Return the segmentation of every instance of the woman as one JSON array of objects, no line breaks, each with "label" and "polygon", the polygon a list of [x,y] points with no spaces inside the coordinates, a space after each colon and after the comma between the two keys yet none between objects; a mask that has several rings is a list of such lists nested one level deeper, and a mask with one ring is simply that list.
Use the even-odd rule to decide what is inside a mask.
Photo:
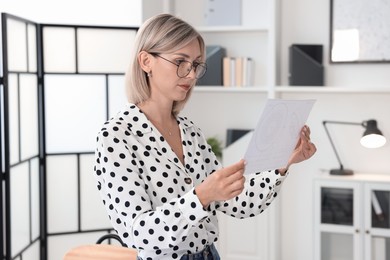
[{"label": "woman", "polygon": [[129,103],[113,118],[106,122],[98,135],[95,168],[99,190],[113,226],[124,242],[129,246],[137,249],[139,259],[220,259],[213,243],[218,240],[218,227],[216,209],[237,218],[251,217],[260,214],[273,200],[280,188],[289,166],[307,159],[315,153],[316,148],[310,141],[310,129],[305,126],[302,130],[300,140],[285,169],[276,170],[248,175],[248,180],[243,176],[245,164],[244,159],[223,169],[208,145],[202,132],[194,123],[178,114],[189,98],[197,79],[203,76],[206,70],[204,41],[197,31],[185,22],[167,13],[150,18],[138,31],[134,49],[133,60],[126,77]]}]

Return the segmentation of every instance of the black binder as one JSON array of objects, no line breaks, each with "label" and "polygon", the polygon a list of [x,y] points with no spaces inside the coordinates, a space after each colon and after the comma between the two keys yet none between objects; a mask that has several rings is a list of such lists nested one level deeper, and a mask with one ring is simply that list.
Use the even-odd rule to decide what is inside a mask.
[{"label": "black binder", "polygon": [[294,44],[289,47],[289,84],[295,86],[324,86],[324,77],[323,56],[323,45],[317,45]]},{"label": "black binder", "polygon": [[225,57],[225,49],[220,46],[215,45],[215,46],[209,45],[211,46],[206,46],[206,59],[207,69],[206,73],[202,78],[197,81],[197,85],[200,86],[222,86],[223,84],[223,73],[222,69],[223,57]]}]

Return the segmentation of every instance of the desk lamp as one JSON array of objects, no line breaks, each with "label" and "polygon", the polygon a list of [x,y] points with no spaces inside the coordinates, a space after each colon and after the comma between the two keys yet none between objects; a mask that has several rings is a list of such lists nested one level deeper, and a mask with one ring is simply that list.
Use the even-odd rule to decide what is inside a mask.
[{"label": "desk lamp", "polygon": [[361,145],[367,148],[378,148],[382,146],[386,143],[386,139],[383,135],[381,131],[378,129],[376,120],[371,119],[360,123],[351,122],[335,121],[323,121],[323,125],[326,131],[327,135],[329,139],[338,161],[340,165],[340,169],[332,169],[330,172],[331,175],[352,175],[353,171],[348,169],[344,169],[343,165],[338,154],[333,141],[326,125],[329,124],[334,124],[355,125],[359,125],[365,128],[363,135],[360,141]]}]

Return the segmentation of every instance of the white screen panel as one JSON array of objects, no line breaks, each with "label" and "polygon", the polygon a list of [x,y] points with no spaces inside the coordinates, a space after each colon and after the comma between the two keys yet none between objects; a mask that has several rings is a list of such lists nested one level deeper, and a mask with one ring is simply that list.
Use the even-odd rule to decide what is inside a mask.
[{"label": "white screen panel", "polygon": [[88,29],[82,28],[77,30],[78,34],[78,66],[79,72],[123,73],[126,71],[130,61],[130,56],[133,46],[136,31],[134,30],[104,29]]},{"label": "white screen panel", "polygon": [[37,241],[30,246],[26,250],[22,255],[22,259],[33,260],[40,260],[40,245],[39,241]]},{"label": "white screen panel", "polygon": [[39,154],[39,136],[38,129],[39,125],[38,120],[38,99],[37,80],[37,76],[33,74],[20,74],[20,129],[21,137],[20,135],[21,147],[21,160],[35,156]]},{"label": "white screen panel", "polygon": [[109,78],[109,118],[110,118],[119,112],[124,106],[128,101],[126,96],[124,76],[120,75],[110,75]]},{"label": "white screen panel", "polygon": [[7,37],[8,59],[8,69],[11,71],[20,71],[27,72],[27,42],[26,23],[18,21],[12,19],[8,19],[7,22],[8,26],[7,27]]},{"label": "white screen panel", "polygon": [[[39,158],[35,158],[30,161],[31,184],[31,212],[32,210],[31,219],[31,224],[32,238],[33,240],[39,237],[40,231],[40,213],[39,208],[40,210],[39,195]],[[31,258],[27,258],[25,259],[29,259]]]},{"label": "white screen panel", "polygon": [[9,86],[8,84],[9,106],[9,131],[10,153],[10,161],[11,165],[19,162],[19,110],[18,87],[18,76],[15,74],[9,74],[8,80]]},{"label": "white screen panel", "polygon": [[108,215],[105,209],[97,188],[96,180],[94,176],[93,167],[95,160],[93,155],[84,155],[80,157],[81,179],[81,229],[83,230],[100,229],[104,228],[111,229],[112,227],[109,221]]},{"label": "white screen panel", "polygon": [[37,34],[36,30],[36,26],[31,24],[29,24],[27,25],[28,37],[28,66],[29,72],[37,72],[37,37],[36,39]]},{"label": "white screen panel", "polygon": [[30,228],[29,221],[30,223],[29,204],[29,165],[27,162],[18,165],[11,168],[10,173],[11,218],[11,256],[14,256],[18,253],[25,247],[29,244],[30,240],[29,233]]},{"label": "white screen panel", "polygon": [[105,76],[79,75],[47,75],[45,78],[45,102],[46,124],[46,149],[48,153],[53,152],[76,152],[95,151],[96,134],[106,119],[106,109]]},{"label": "white screen panel", "polygon": [[59,232],[76,231],[78,228],[78,200],[77,193],[78,195],[77,182],[77,157],[74,155],[69,155],[65,156],[47,156],[47,184],[48,228],[48,233]]},{"label": "white screen panel", "polygon": [[63,259],[64,255],[70,250],[81,245],[91,244],[95,244],[98,239],[106,233],[100,232],[93,232],[91,233],[83,233],[70,235],[66,235],[52,236],[48,237],[48,259],[50,260]]},{"label": "white screen panel", "polygon": [[75,36],[75,28],[50,27],[43,27],[43,44],[44,66],[44,72],[67,72],[72,73],[76,72],[76,59]]}]

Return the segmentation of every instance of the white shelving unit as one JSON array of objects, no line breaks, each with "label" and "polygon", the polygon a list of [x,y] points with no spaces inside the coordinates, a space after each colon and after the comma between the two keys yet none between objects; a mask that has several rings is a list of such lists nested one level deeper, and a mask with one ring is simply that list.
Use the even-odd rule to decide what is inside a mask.
[{"label": "white shelving unit", "polygon": [[[152,15],[163,12],[167,12],[175,14],[193,25],[203,36],[207,45],[219,45],[226,49],[227,56],[238,57],[251,57],[254,61],[254,87],[256,89],[261,89],[266,88],[269,97],[274,97],[274,90],[277,83],[276,80],[277,55],[276,50],[276,37],[278,0],[242,0],[242,24],[235,26],[207,26],[204,17],[205,10],[207,6],[207,0],[196,1],[188,0],[175,0],[155,1],[147,0],[143,2],[143,19],[145,20]],[[224,89],[223,91],[231,92],[231,89]]]}]

